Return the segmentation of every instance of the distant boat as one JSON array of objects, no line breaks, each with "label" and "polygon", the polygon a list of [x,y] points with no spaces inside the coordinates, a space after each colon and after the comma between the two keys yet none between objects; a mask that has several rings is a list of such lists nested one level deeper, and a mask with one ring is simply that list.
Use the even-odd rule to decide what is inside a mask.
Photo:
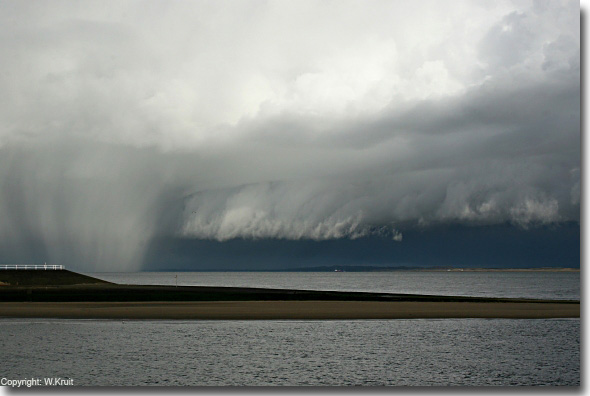
[{"label": "distant boat", "polygon": [[339,269],[335,269],[334,272],[343,272],[343,271]]}]

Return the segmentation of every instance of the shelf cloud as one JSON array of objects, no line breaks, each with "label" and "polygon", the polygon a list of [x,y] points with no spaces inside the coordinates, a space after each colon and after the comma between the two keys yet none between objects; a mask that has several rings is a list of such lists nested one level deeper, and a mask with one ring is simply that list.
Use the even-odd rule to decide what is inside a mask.
[{"label": "shelf cloud", "polygon": [[510,223],[523,228],[580,220],[580,5],[572,1],[452,1],[321,1],[290,1],[102,2],[0,3],[0,90],[0,261],[51,261],[89,270],[132,270],[140,268],[151,240],[157,235],[224,241],[237,238],[256,239],[322,240],[380,235],[403,244],[404,229],[444,224],[490,225]]}]

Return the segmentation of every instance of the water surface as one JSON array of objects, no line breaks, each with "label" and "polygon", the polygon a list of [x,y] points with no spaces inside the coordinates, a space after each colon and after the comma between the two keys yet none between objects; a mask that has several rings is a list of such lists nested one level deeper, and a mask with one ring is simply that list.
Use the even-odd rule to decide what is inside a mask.
[{"label": "water surface", "polygon": [[580,319],[541,320],[469,319],[415,320],[302,321],[160,321],[28,320],[2,319],[0,323],[0,350],[3,360],[1,377],[10,378],[52,377],[73,378],[75,385],[317,385],[396,385],[400,386],[459,385],[580,385]]},{"label": "water surface", "polygon": [[554,299],[580,299],[580,272],[443,272],[393,271],[391,272],[319,272],[314,273],[304,272],[150,272],[128,273],[94,273],[90,275],[112,282],[130,284],[173,285],[177,282],[182,285],[253,287],[314,290],[352,291],[446,295],[496,297]]}]

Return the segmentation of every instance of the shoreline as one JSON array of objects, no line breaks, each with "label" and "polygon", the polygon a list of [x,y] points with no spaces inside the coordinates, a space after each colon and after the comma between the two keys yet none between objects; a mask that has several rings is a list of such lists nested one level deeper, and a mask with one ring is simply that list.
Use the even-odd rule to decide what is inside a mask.
[{"label": "shoreline", "polygon": [[580,300],[560,300],[521,298],[487,297],[388,293],[345,291],[334,291],[237,287],[191,286],[137,285],[106,284],[87,284],[83,285],[45,286],[0,286],[0,302],[105,302],[202,302],[225,301],[331,301],[350,302],[354,301],[393,302],[444,302],[455,303],[460,302],[489,303],[528,303],[545,304],[550,303],[573,304],[579,304]]},{"label": "shoreline", "polygon": [[473,302],[407,301],[204,301],[194,302],[178,301],[172,302],[152,301],[145,302],[0,302],[0,318],[46,318],[69,319],[119,319],[180,320],[281,320],[396,319],[446,319],[453,318],[524,319],[580,318],[580,304],[557,302]]},{"label": "shoreline", "polygon": [[2,272],[0,280],[6,285],[0,286],[0,318],[120,319],[259,320],[402,319],[485,318],[535,319],[548,318],[580,318],[580,300],[559,300],[430,295],[387,293],[232,287],[142,285],[115,284],[65,270],[47,271],[17,270]]}]

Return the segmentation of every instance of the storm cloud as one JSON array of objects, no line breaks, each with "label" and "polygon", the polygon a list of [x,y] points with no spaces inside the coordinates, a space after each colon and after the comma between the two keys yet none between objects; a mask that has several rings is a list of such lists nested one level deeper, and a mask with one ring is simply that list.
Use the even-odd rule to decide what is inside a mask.
[{"label": "storm cloud", "polygon": [[222,241],[245,239],[324,240],[383,236],[403,245],[404,230],[453,224],[481,226],[509,223],[525,229],[580,220],[580,22],[578,2],[512,1],[354,1],[217,1],[167,2],[158,1],[21,3],[0,3],[0,104],[0,262],[48,261],[88,270],[135,270],[141,268],[151,241],[163,236]]}]

